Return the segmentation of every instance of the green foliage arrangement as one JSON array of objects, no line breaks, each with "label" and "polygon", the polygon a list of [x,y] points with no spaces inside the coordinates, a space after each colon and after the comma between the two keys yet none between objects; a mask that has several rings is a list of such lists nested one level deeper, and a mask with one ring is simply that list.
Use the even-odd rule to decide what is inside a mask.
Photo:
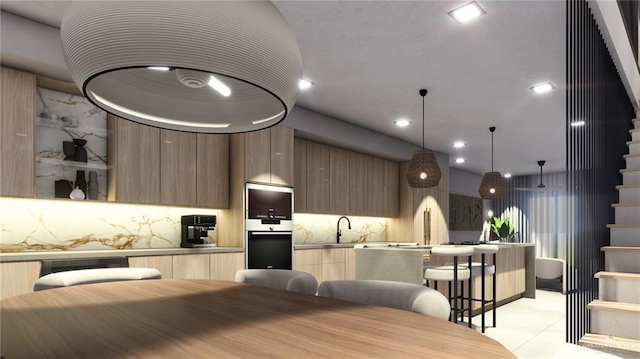
[{"label": "green foliage arrangement", "polygon": [[509,241],[515,234],[515,229],[513,225],[510,221],[510,217],[505,217],[504,220],[498,217],[493,217],[491,227],[492,232],[496,234],[496,236],[500,238],[501,241]]}]

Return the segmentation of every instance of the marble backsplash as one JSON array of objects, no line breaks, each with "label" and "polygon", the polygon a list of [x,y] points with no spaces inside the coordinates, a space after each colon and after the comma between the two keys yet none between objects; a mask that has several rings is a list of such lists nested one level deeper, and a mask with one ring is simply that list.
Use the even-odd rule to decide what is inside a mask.
[{"label": "marble backsplash", "polygon": [[[334,215],[299,214],[297,212],[294,216],[294,227],[293,236],[294,244],[305,244],[336,243],[337,222],[340,216]],[[387,240],[386,218],[348,216],[351,223],[351,230],[348,229],[347,221],[343,219],[340,224],[341,231],[342,235],[340,241],[342,243],[383,242]]]},{"label": "marble backsplash", "polygon": [[[41,198],[55,198],[55,180],[76,181],[78,170],[84,171],[87,183],[90,171],[95,171],[97,175],[98,187],[98,200],[106,200],[107,192],[107,131],[106,112],[96,107],[83,97],[38,87],[36,91],[36,180],[36,197]],[[86,139],[87,164],[64,160],[63,141],[72,141],[72,139]],[[42,112],[57,115],[57,119],[48,119],[40,116]],[[69,118],[75,119],[74,123],[68,122]]]},{"label": "marble backsplash", "polygon": [[[136,205],[102,202],[62,200],[22,199],[0,197],[0,224],[1,228],[0,243],[0,252],[14,252],[34,250],[80,250],[174,248],[180,247],[180,216],[192,214],[217,215],[217,211],[201,209],[144,205]],[[217,230],[209,231],[209,241],[217,244]]]}]

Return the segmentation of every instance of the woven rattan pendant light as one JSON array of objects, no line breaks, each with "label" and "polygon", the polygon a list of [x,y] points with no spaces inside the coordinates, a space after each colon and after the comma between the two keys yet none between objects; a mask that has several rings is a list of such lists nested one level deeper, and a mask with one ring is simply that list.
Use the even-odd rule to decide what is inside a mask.
[{"label": "woven rattan pendant light", "polygon": [[424,144],[424,137],[425,97],[428,91],[426,89],[422,89],[418,92],[422,97],[422,121],[423,125],[422,134],[422,149],[414,152],[406,174],[407,181],[410,187],[417,188],[425,188],[438,186],[441,176],[441,171],[439,167],[435,156],[432,151],[425,149]]},{"label": "woven rattan pendant light", "polygon": [[490,127],[491,137],[492,135],[491,156],[491,172],[486,172],[484,176],[478,191],[481,198],[486,199],[499,199],[503,197],[506,193],[506,183],[500,172],[493,172],[493,134],[496,128],[497,127]]}]

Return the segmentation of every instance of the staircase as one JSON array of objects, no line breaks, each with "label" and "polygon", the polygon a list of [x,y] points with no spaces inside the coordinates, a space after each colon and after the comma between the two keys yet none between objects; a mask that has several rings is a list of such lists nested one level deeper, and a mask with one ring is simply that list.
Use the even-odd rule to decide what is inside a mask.
[{"label": "staircase", "polygon": [[578,344],[624,356],[640,357],[640,115],[633,121],[634,129],[630,130],[633,139],[628,142],[629,154],[624,156],[627,168],[620,171],[623,175],[623,184],[618,186],[620,203],[611,205],[615,210],[615,224],[610,224],[611,246],[600,248],[605,254],[605,271],[596,273],[595,277],[599,282],[599,298],[588,305],[591,321],[591,331],[580,339]]}]

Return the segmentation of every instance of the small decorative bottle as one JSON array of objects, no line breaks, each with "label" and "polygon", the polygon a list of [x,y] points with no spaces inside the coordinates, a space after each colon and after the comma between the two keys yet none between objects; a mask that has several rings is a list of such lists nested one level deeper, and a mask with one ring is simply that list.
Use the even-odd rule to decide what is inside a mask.
[{"label": "small decorative bottle", "polygon": [[93,200],[97,200],[98,198],[98,187],[97,172],[93,171],[89,172],[88,193],[88,199]]},{"label": "small decorative bottle", "polygon": [[85,193],[87,193],[87,184],[85,175],[85,171],[81,170],[77,170],[77,177],[75,182],[75,186],[79,188]]}]

